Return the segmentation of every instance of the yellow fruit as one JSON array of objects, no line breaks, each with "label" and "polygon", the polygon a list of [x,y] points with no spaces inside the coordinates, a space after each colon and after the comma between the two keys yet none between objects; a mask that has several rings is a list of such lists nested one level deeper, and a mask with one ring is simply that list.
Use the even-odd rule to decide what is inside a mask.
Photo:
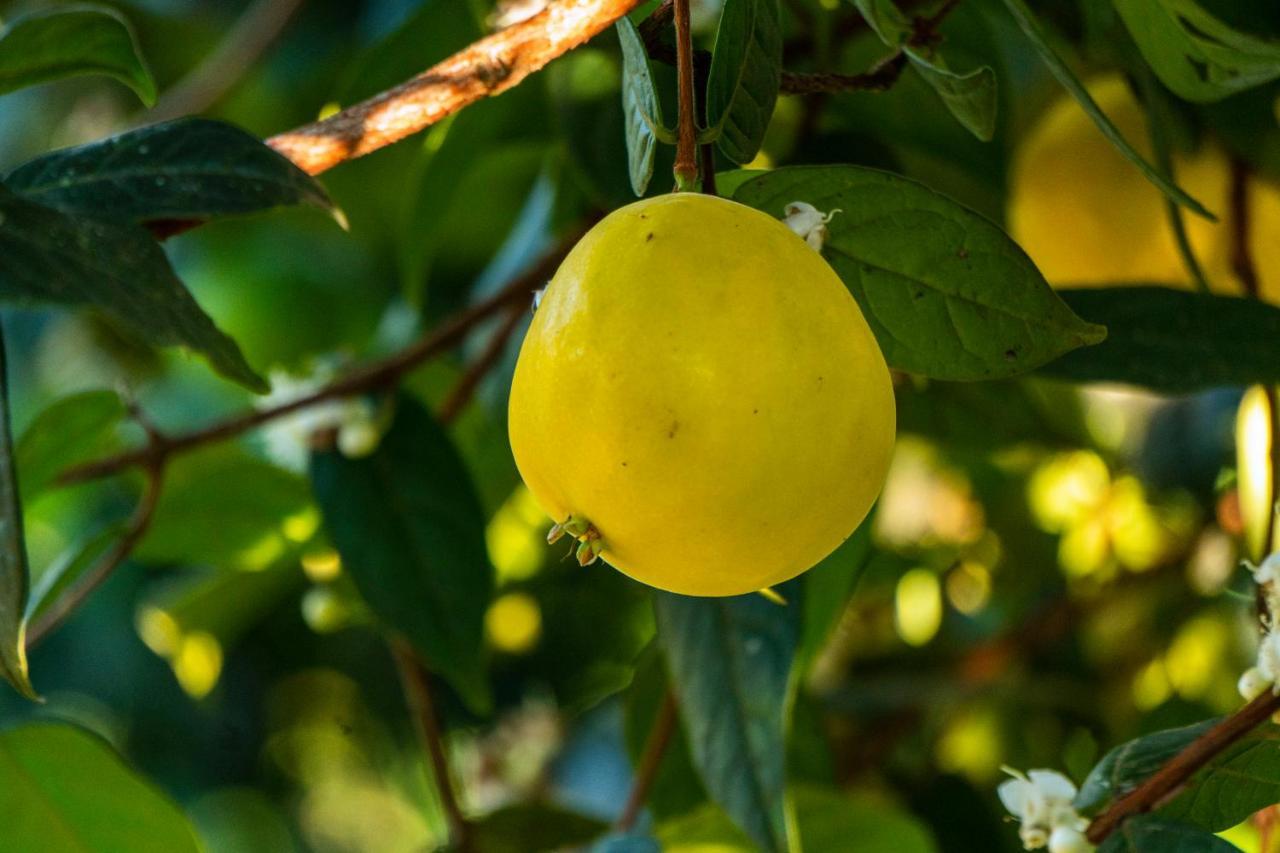
[{"label": "yellow fruit", "polygon": [[520,353],[511,390],[509,428],[516,462],[529,489],[555,521],[590,522],[589,540],[609,563],[639,581],[677,593],[713,596],[740,594],[782,582],[810,568],[840,544],[864,518],[881,489],[895,438],[894,395],[884,358],[856,303],[821,256],[777,220],[735,202],[683,192],[638,202],[612,213],[586,235],[563,262],[542,299]]},{"label": "yellow fruit", "polygon": [[[1103,137],[1073,98],[1063,95],[1040,119],[1021,144],[1015,158],[1008,211],[1008,228],[1052,284],[1070,286],[1132,284],[1158,284],[1188,288],[1193,286],[1176,246],[1161,193]],[[1230,174],[1226,155],[1209,143],[1191,156],[1175,158],[1176,182],[1220,217],[1217,225],[1188,212],[1183,217],[1193,249],[1215,291],[1239,295],[1242,287],[1231,266],[1233,224],[1229,203]],[[1280,302],[1280,240],[1273,239],[1280,227],[1280,193],[1274,185],[1255,178],[1250,185],[1250,243],[1264,298]],[[1093,82],[1088,90],[1124,136],[1150,160],[1151,154],[1145,113],[1122,78],[1108,75]]]}]

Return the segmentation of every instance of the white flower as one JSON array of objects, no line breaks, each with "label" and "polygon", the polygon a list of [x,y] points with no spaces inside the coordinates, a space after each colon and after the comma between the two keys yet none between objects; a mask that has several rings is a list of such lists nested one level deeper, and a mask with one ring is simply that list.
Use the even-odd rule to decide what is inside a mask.
[{"label": "white flower", "polygon": [[806,202],[797,201],[787,204],[784,210],[784,223],[816,251],[821,251],[827,237],[827,225],[835,215],[841,211],[837,209],[825,214]]},{"label": "white flower", "polygon": [[1276,582],[1280,577],[1280,551],[1267,556],[1260,565],[1255,566],[1245,561],[1253,572],[1255,581],[1259,585],[1264,585]]},{"label": "white flower", "polygon": [[[376,449],[380,435],[372,405],[365,398],[343,398],[322,401],[269,421],[262,431],[267,453],[277,465],[300,473],[306,470],[312,436],[318,432],[331,429],[337,431],[337,446],[344,455],[354,458],[367,455]],[[258,409],[269,409],[306,396],[320,389],[332,378],[333,370],[326,366],[319,366],[309,376],[298,377],[277,369],[271,372],[272,391],[257,402]]]},{"label": "white flower", "polygon": [[[1074,853],[1093,849],[1081,835],[1089,823],[1078,814],[1072,804],[1077,792],[1075,785],[1064,775],[1052,770],[1031,770],[1025,775],[1006,768],[1006,772],[1015,777],[999,785],[998,795],[1004,805],[1021,823],[1019,834],[1026,850],[1037,850],[1048,846],[1051,853]],[[1077,840],[1089,846],[1084,847],[1064,845],[1077,844]]]},{"label": "white flower", "polygon": [[1271,682],[1267,680],[1256,666],[1247,670],[1240,678],[1238,684],[1238,689],[1241,695],[1249,703],[1268,690],[1271,686]]}]

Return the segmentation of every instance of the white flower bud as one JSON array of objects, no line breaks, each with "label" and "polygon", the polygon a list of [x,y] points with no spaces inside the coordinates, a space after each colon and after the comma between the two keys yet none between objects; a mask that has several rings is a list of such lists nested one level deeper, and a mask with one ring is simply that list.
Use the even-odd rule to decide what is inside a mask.
[{"label": "white flower bud", "polygon": [[346,423],[339,430],[337,440],[337,446],[340,452],[347,458],[362,458],[372,454],[377,448],[380,442],[381,434],[373,420],[368,418],[359,418]]},{"label": "white flower bud", "polygon": [[1067,826],[1059,826],[1053,830],[1048,842],[1049,853],[1090,853],[1095,849],[1093,844],[1089,842],[1083,832],[1073,827]]},{"label": "white flower bud", "polygon": [[1029,826],[1025,825],[1020,828],[1019,835],[1025,850],[1031,851],[1044,848],[1048,842],[1048,834],[1045,829],[1038,826]]},{"label": "white flower bud", "polygon": [[1273,684],[1280,680],[1280,634],[1273,629],[1264,635],[1259,646],[1256,667],[1263,679],[1268,683]]},{"label": "white flower bud", "polygon": [[1251,667],[1241,676],[1238,683],[1238,689],[1242,697],[1247,701],[1251,701],[1266,692],[1271,685],[1262,675],[1257,667]]},{"label": "white flower bud", "polygon": [[816,251],[821,251],[827,238],[827,225],[835,215],[841,211],[837,209],[825,214],[806,202],[795,201],[784,207],[784,223]]}]

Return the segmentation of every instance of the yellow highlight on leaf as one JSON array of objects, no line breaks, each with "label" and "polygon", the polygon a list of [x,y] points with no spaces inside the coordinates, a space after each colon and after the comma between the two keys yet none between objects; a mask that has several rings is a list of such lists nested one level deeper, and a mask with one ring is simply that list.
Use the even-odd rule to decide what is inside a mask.
[{"label": "yellow highlight on leaf", "polygon": [[895,597],[895,624],[902,640],[912,646],[923,646],[935,636],[941,624],[943,608],[940,585],[937,576],[927,569],[913,569],[902,576],[897,585]]},{"label": "yellow highlight on leaf", "polygon": [[307,553],[302,556],[301,561],[304,572],[313,583],[323,583],[334,580],[340,575],[342,566],[340,556],[334,549],[325,549]]},{"label": "yellow highlight on leaf", "polygon": [[136,630],[145,645],[158,656],[168,658],[176,653],[183,637],[181,628],[171,615],[157,607],[144,607],[139,611],[136,621]]},{"label": "yellow highlight on leaf", "polygon": [[491,604],[485,615],[485,631],[491,645],[499,651],[509,654],[521,654],[529,652],[538,642],[541,632],[541,610],[535,598],[527,593],[513,592],[502,595]]},{"label": "yellow highlight on leaf", "polygon": [[170,663],[181,688],[194,699],[204,698],[216,684],[220,675],[223,659],[222,648],[217,639],[209,633],[196,631],[186,635],[182,640],[180,650]]},{"label": "yellow highlight on leaf", "polygon": [[1273,435],[1275,416],[1267,389],[1261,386],[1253,386],[1244,394],[1238,411],[1236,424],[1237,476],[1241,516],[1244,529],[1246,557],[1257,563],[1270,550],[1268,541],[1273,523],[1275,493],[1273,447]]},{"label": "yellow highlight on leaf", "polygon": [[313,507],[308,507],[290,516],[283,521],[281,528],[286,538],[295,543],[302,543],[307,541],[315,534],[320,524],[320,517],[318,511]]}]

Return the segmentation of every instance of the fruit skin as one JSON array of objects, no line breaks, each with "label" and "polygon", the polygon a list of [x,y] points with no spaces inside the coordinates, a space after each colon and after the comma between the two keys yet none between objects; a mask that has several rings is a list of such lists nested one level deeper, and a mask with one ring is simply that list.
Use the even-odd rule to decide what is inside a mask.
[{"label": "fruit skin", "polygon": [[[1193,286],[1176,246],[1161,193],[1107,141],[1073,99],[1064,94],[1041,116],[1019,146],[1012,171],[1007,219],[1010,233],[1054,286],[1103,286],[1125,284],[1161,284],[1190,290]],[[1225,295],[1242,295],[1242,287],[1231,266],[1233,227],[1229,202],[1230,172],[1226,154],[1210,143],[1192,154],[1175,157],[1175,180],[1219,217],[1217,224],[1184,211],[1183,218],[1193,250],[1214,290]],[[1260,280],[1260,296],[1270,302],[1280,302],[1280,241],[1274,238],[1280,226],[1280,188],[1257,177],[1249,185],[1251,252]],[[1089,82],[1090,93],[1127,139],[1148,158],[1152,156],[1145,114],[1123,78],[1109,74]]]},{"label": "fruit skin", "polygon": [[842,542],[863,519],[883,486],[896,432],[893,389],[883,356],[855,301],[823,258],[777,220],[733,201],[684,192],[636,202],[607,216],[568,255],[541,299],[519,357],[511,390],[509,432],[516,463],[531,492],[558,523],[572,515],[589,520],[601,536],[604,560],[640,582],[681,594],[719,596],[745,593],[782,582],[813,566]]}]

